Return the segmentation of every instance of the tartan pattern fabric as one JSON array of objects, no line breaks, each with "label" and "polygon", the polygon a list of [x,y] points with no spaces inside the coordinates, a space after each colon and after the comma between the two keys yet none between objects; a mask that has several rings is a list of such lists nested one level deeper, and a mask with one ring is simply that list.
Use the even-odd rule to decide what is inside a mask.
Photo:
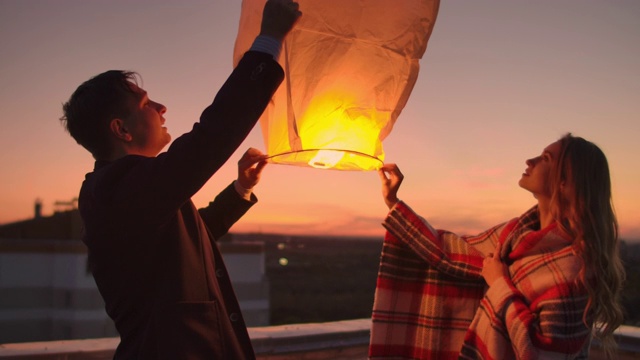
[{"label": "tartan pattern fabric", "polygon": [[[583,313],[587,303],[586,291],[575,282],[581,265],[572,250],[572,241],[553,224],[539,231],[537,206],[532,208],[520,217],[494,227],[476,236],[460,236],[444,230],[435,230],[404,203],[400,201],[390,212],[383,224],[387,231],[383,245],[373,309],[369,359],[536,359],[540,358],[575,359],[587,358],[591,328],[583,323]],[[488,289],[481,275],[482,261],[487,254],[494,251],[498,242],[503,243],[501,257],[508,266],[511,279],[499,279]]]}]

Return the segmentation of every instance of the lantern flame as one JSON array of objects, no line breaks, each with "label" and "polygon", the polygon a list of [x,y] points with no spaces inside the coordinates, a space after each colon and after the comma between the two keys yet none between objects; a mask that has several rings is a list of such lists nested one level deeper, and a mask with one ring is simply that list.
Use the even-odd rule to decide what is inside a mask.
[{"label": "lantern flame", "polygon": [[344,151],[334,150],[319,150],[315,156],[307,163],[314,168],[324,169],[333,168],[345,155]]}]

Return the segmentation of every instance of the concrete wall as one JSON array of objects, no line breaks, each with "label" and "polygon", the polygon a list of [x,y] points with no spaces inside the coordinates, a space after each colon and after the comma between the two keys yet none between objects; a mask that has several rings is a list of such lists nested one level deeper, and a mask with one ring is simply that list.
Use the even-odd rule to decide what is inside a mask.
[{"label": "concrete wall", "polygon": [[[249,333],[258,360],[364,360],[368,358],[369,331],[371,324],[370,319],[356,319],[334,322],[284,325],[258,328],[249,328]],[[117,338],[14,344],[0,344],[0,360],[87,360],[105,360],[112,359],[115,349],[119,342]],[[640,359],[640,328],[621,326],[615,334],[619,347],[615,359],[622,360]],[[598,344],[593,343],[588,360],[600,360],[604,358]]]}]

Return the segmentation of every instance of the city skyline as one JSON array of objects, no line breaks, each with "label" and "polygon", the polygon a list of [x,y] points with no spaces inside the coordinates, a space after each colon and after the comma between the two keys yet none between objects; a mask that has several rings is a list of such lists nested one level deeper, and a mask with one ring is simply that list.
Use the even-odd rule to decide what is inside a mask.
[{"label": "city skyline", "polygon": [[[383,143],[387,162],[397,163],[406,177],[398,195],[436,227],[463,233],[475,233],[516,216],[535,204],[535,199],[517,185],[527,159],[538,155],[545,146],[569,132],[598,144],[607,155],[611,170],[615,205],[619,219],[622,238],[640,239],[640,171],[638,165],[640,120],[640,3],[632,0],[597,1],[589,0],[518,2],[491,0],[480,4],[457,0],[443,1],[414,90],[389,137]],[[0,81],[0,102],[4,117],[0,141],[6,146],[0,157],[0,181],[4,185],[0,195],[0,225],[33,217],[35,199],[43,201],[43,215],[51,215],[55,201],[68,201],[77,196],[84,175],[93,168],[93,158],[67,135],[60,124],[61,106],[80,83],[109,68],[139,71],[150,98],[167,105],[166,126],[174,139],[189,130],[232,70],[233,47],[240,17],[240,0],[194,1],[62,1],[7,0],[0,3]],[[378,175],[374,172],[345,172],[269,164],[255,190],[260,201],[232,228],[232,232],[377,236],[385,232],[380,224],[387,211],[382,199]],[[232,157],[193,198],[196,206],[204,206],[235,178],[237,160],[248,147],[265,148],[258,125]]]}]

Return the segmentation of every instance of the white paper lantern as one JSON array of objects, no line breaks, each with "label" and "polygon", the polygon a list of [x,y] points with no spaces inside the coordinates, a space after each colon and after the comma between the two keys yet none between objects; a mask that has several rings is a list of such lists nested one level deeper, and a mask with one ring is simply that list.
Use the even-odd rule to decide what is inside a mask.
[{"label": "white paper lantern", "polygon": [[[279,61],[285,71],[285,79],[260,120],[267,153],[273,163],[345,170],[375,170],[383,164],[384,154],[382,142],[391,131],[413,88],[419,72],[419,61],[425,52],[438,12],[440,0],[298,0],[303,16],[286,38]],[[259,31],[265,0],[243,0],[239,29],[234,52],[234,66],[249,48]]]}]

